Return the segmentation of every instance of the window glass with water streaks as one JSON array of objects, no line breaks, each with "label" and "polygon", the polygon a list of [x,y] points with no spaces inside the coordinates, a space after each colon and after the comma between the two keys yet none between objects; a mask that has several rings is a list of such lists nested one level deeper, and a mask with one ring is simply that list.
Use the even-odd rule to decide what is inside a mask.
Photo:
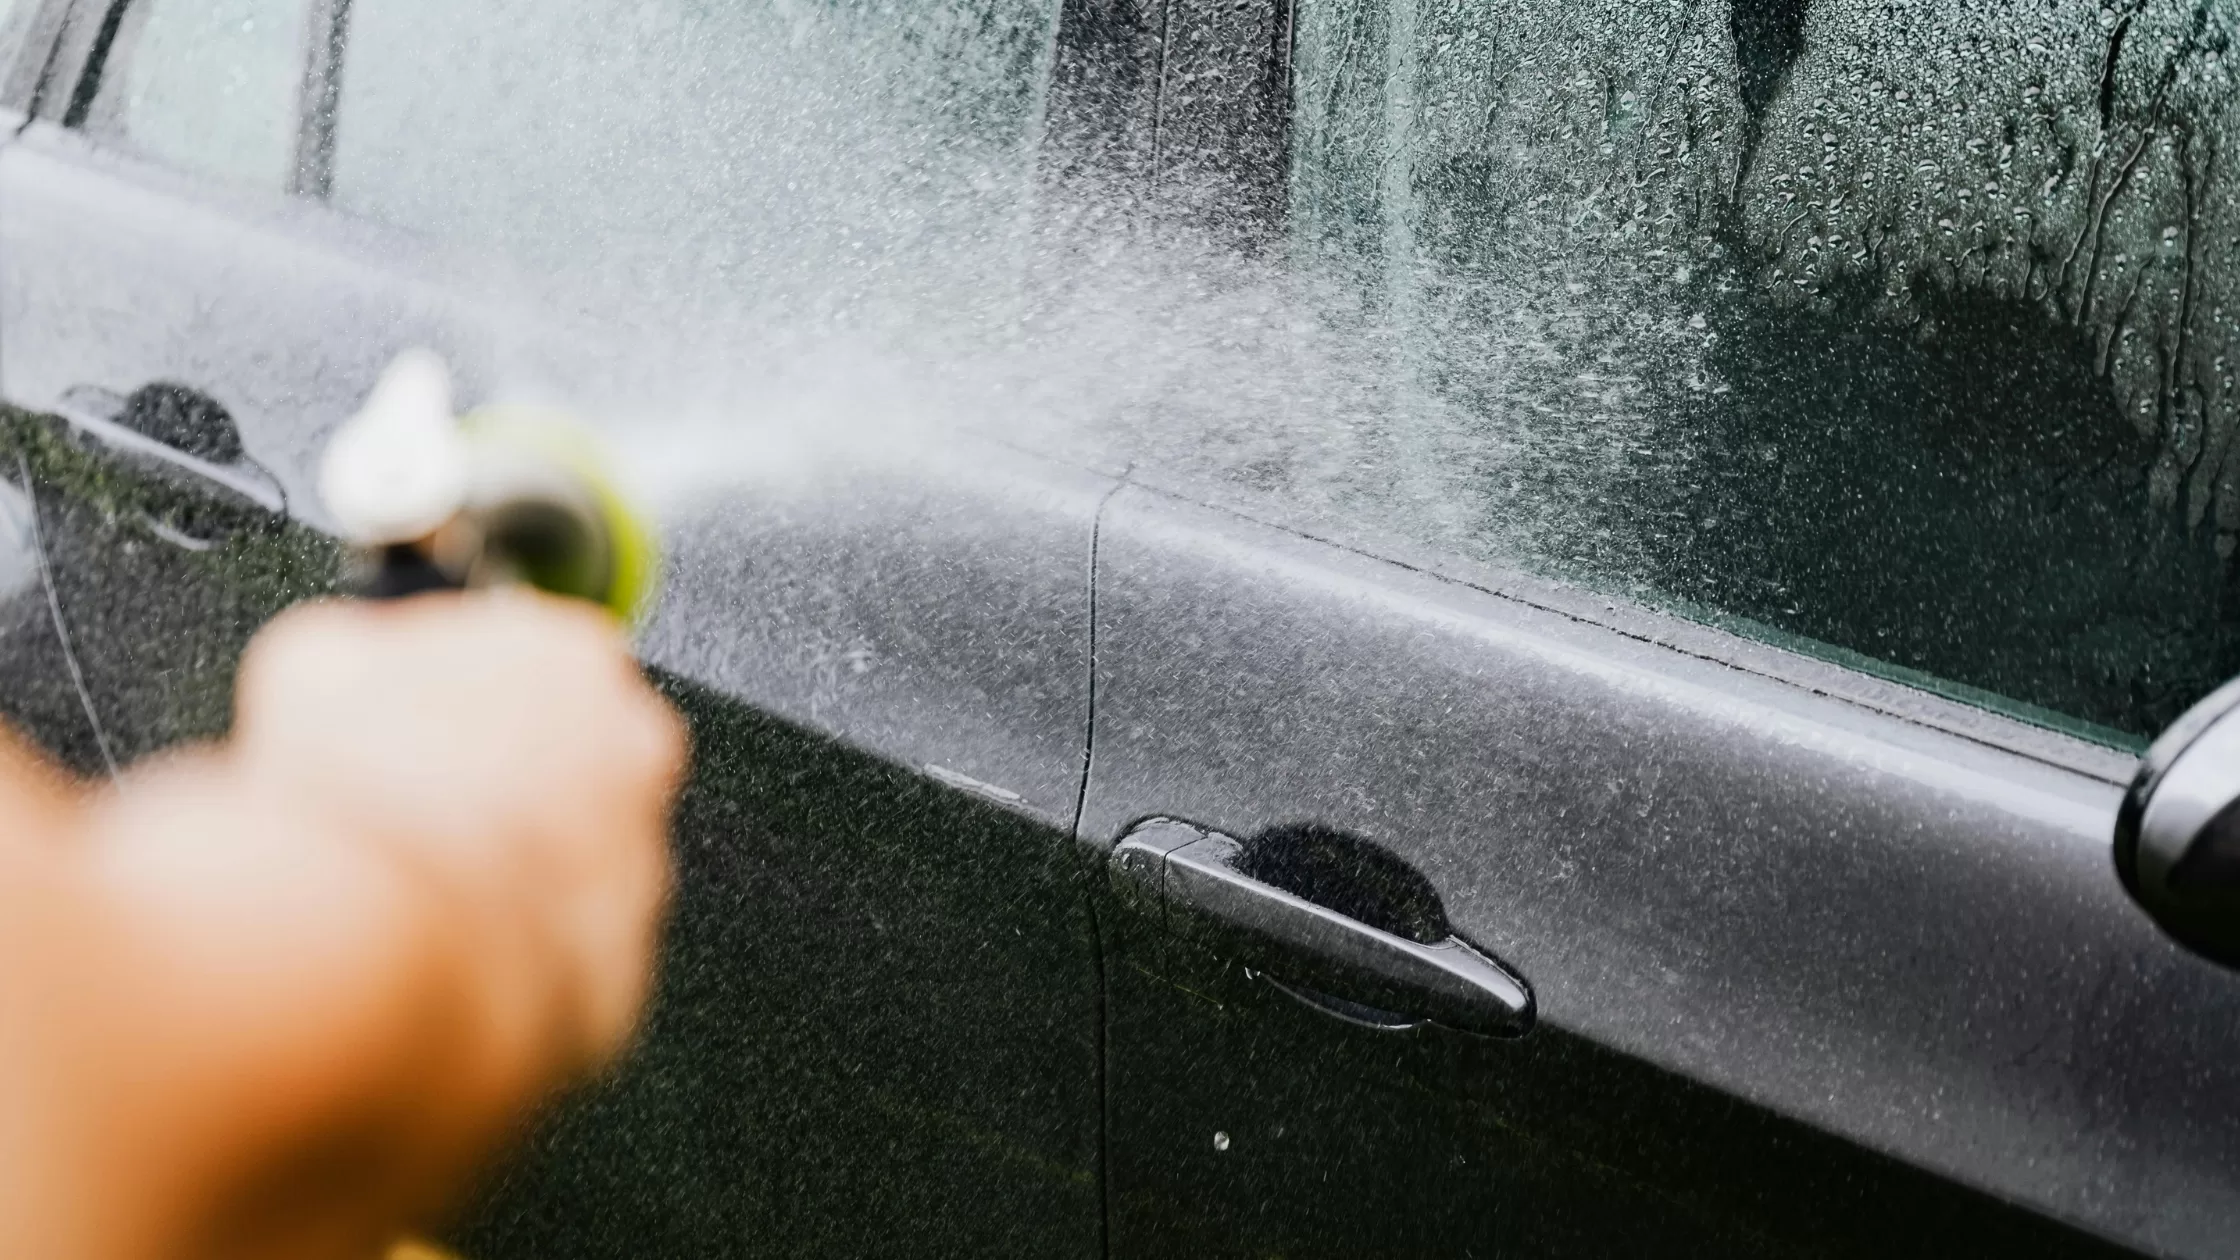
[{"label": "window glass with water streaks", "polygon": [[710,298],[807,318],[862,308],[867,291],[956,287],[939,263],[966,257],[954,243],[1009,215],[1022,193],[1055,13],[1041,0],[979,0],[902,7],[850,3],[722,4],[699,0],[353,0],[348,16],[336,126],[335,203],[346,210],[610,286],[615,294]]},{"label": "window glass with water streaks", "polygon": [[142,155],[185,171],[277,195],[288,187],[296,156],[307,6],[304,0],[141,0],[125,12],[87,122],[89,129]]},{"label": "window glass with water streaks", "polygon": [[2240,668],[2233,553],[2240,534],[2240,325],[2240,122],[2231,61],[2240,5],[2227,0],[1734,0],[1582,0],[1554,5],[1457,0],[1299,0],[1294,37],[1289,246],[1296,267],[1350,289],[1396,345],[1394,364],[1414,398],[1378,448],[1416,501],[1438,501],[1446,541],[2117,743],[2135,743]]}]

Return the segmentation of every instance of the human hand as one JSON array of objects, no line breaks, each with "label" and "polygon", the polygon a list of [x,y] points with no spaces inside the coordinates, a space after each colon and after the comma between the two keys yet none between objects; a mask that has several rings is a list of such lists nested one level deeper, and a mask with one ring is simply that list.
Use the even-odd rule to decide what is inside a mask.
[{"label": "human hand", "polygon": [[684,762],[682,723],[645,681],[612,619],[585,605],[517,590],[371,604],[314,604],[284,615],[256,639],[243,661],[231,753],[236,769],[257,788],[377,844],[482,929],[485,949],[509,943],[527,951],[517,960],[554,986],[541,1012],[522,1011],[553,1071],[563,1076],[598,1067],[621,1048],[643,1007],[669,874],[665,816]]},{"label": "human hand", "polygon": [[242,664],[232,742],[136,772],[90,815],[87,858],[106,909],[100,1011],[76,1021],[97,1052],[61,1069],[85,1082],[63,1116],[83,1133],[93,1201],[132,1202],[148,1217],[111,1254],[362,1257],[456,1199],[463,1182],[556,1090],[606,1064],[626,1042],[647,996],[667,882],[666,811],[684,762],[681,723],[641,677],[618,630],[598,611],[520,591],[298,608],[256,638]]}]

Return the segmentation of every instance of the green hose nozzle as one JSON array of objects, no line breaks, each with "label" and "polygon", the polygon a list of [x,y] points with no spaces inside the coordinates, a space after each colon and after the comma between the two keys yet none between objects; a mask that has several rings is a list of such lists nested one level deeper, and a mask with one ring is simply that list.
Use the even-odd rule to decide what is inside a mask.
[{"label": "green hose nozzle", "polygon": [[321,491],[343,537],[361,553],[362,589],[374,597],[517,583],[601,605],[627,624],[638,624],[649,613],[661,566],[657,536],[611,481],[597,446],[583,428],[558,412],[498,406],[455,418],[444,364],[431,353],[411,350],[389,367],[359,413],[338,430],[325,455]]}]

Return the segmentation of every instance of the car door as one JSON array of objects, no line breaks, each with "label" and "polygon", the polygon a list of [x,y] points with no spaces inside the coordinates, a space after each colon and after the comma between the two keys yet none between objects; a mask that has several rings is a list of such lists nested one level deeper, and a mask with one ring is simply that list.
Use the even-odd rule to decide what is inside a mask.
[{"label": "car door", "polygon": [[1281,83],[1282,270],[1348,297],[1288,313],[1376,385],[1286,429],[1349,445],[1350,460],[1237,463],[1233,438],[1138,464],[1101,518],[1096,556],[1096,724],[1081,835],[1107,856],[1109,1207],[1114,1255],[2227,1255],[2240,1231],[2240,1072],[2230,1052],[2240,980],[2163,939],[2119,888],[2108,839],[2139,746],[2234,669],[2225,499],[2230,443],[2225,169],[2205,159],[2233,128],[2221,6],[1518,4],[1457,0],[1301,0],[1281,7],[1172,4],[1146,19],[1159,77],[1196,93],[1151,95],[1166,134],[1266,126],[1237,85]]},{"label": "car door", "polygon": [[[1095,943],[1070,838],[1087,723],[1087,559],[1094,509],[1111,483],[1013,453],[959,447],[818,477],[811,492],[771,495],[767,479],[721,477],[669,517],[670,579],[644,655],[689,719],[696,758],[676,822],[677,905],[652,1022],[628,1066],[544,1126],[456,1233],[468,1255],[1082,1255],[1100,1245]],[[631,417],[712,372],[691,326],[536,279],[551,256],[507,256],[486,226],[540,221],[587,173],[518,148],[510,166],[490,156],[548,121],[645,164],[605,185],[620,205],[648,170],[677,188],[713,178],[722,117],[662,117],[677,95],[601,133],[642,67],[617,53],[664,13],[641,5],[217,4],[107,0],[62,7],[35,120],[0,164],[0,387],[26,418],[9,442],[37,485],[56,600],[116,762],[223,728],[227,683],[242,643],[273,610],[332,586],[337,560],[310,487],[319,444],[398,348],[429,343],[452,358],[467,402],[506,390],[611,400],[617,381],[648,383]],[[766,400],[698,392],[719,422],[681,438],[688,466],[722,437],[727,410]],[[762,36],[677,5],[671,23],[704,20],[726,56]],[[988,97],[1027,99],[1032,75],[993,84]]]},{"label": "car door", "polygon": [[56,596],[111,769],[179,740],[215,734],[226,722],[232,663],[248,633],[284,605],[331,586],[337,558],[315,532],[320,520],[308,473],[317,444],[395,349],[421,341],[451,350],[461,337],[440,293],[370,259],[399,259],[411,242],[383,238],[292,196],[309,8],[285,1],[212,7],[45,5],[50,42],[31,120],[0,162],[0,390],[10,405],[46,418],[22,435],[40,491]]}]

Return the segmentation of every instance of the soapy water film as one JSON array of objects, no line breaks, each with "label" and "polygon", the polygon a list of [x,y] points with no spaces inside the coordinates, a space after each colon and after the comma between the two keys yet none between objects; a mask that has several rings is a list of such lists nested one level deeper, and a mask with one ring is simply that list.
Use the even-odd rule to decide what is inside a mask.
[{"label": "soapy water film", "polygon": [[[2230,45],[2240,6],[2183,0],[1953,2],[1298,0],[1293,25],[1282,213],[1250,240],[1221,222],[1225,196],[1158,152],[1126,178],[1051,180],[1056,5],[1020,0],[889,6],[560,0],[452,10],[428,0],[360,0],[338,118],[336,202],[518,261],[523,279],[485,287],[522,312],[500,357],[510,388],[557,393],[607,420],[641,482],[671,512],[729,490],[809,495],[865,461],[908,462],[959,428],[1111,470],[1131,468],[1480,560],[1519,567],[1961,684],[2123,735],[2144,735],[2240,666],[2228,571],[2240,522],[2235,284],[2240,277]],[[605,348],[573,356],[544,331],[573,322]]]}]

